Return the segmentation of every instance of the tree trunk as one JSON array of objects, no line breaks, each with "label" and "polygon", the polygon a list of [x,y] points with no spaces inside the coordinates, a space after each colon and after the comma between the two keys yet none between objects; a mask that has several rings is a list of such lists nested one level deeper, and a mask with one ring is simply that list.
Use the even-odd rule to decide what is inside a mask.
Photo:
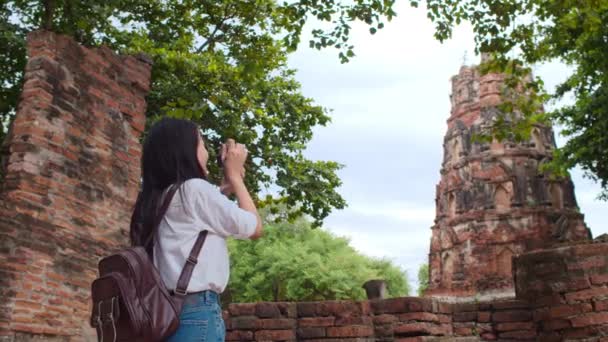
[{"label": "tree trunk", "polygon": [[42,28],[49,31],[52,30],[53,26],[53,21],[55,6],[55,0],[46,0],[43,2],[44,8],[44,12],[43,17]]}]

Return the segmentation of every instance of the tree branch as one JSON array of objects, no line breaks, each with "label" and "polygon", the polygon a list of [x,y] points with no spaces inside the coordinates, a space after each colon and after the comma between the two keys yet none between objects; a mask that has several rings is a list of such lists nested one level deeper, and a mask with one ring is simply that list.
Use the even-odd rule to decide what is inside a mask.
[{"label": "tree branch", "polygon": [[[196,53],[199,53],[203,51],[210,43],[214,42],[214,38],[216,38],[216,35],[223,25],[227,20],[232,18],[235,15],[227,15],[216,25],[214,30],[209,37],[196,51]],[[225,15],[228,11],[229,7],[228,3],[224,10]]]},{"label": "tree branch", "polygon": [[223,25],[225,21],[232,17],[225,17],[215,28],[213,32],[212,32],[210,36],[196,51],[198,53],[202,52],[206,46],[207,47],[216,37],[216,35],[217,33]]}]

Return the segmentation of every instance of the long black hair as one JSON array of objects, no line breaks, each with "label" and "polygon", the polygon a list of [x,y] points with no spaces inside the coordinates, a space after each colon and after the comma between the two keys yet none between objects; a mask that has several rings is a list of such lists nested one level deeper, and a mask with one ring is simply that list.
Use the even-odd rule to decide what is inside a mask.
[{"label": "long black hair", "polygon": [[143,182],[141,191],[136,202],[130,225],[130,237],[132,246],[144,246],[150,255],[152,254],[152,246],[156,231],[157,218],[165,214],[160,212],[161,200],[166,189],[172,186],[179,187],[186,181],[193,178],[207,179],[198,161],[197,152],[199,141],[199,133],[198,128],[192,121],[169,118],[163,118],[152,126],[148,133],[143,146],[143,152],[141,165]]}]

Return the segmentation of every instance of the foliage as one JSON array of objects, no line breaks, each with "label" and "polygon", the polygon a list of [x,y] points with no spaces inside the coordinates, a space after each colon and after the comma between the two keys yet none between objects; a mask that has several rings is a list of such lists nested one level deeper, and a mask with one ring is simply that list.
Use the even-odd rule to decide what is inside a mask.
[{"label": "foliage", "polygon": [[231,257],[231,278],[228,290],[230,301],[237,302],[272,301],[307,301],[345,299],[365,299],[366,295],[362,286],[367,280],[379,278],[387,281],[389,295],[393,297],[408,295],[409,289],[405,272],[387,260],[369,258],[360,254],[348,245],[348,239],[337,237],[322,229],[308,229],[310,224],[307,220],[300,218],[293,223],[284,222],[266,226],[264,238],[254,241],[228,241]]},{"label": "foliage", "polygon": [[[301,94],[300,84],[294,79],[294,70],[287,68],[287,57],[299,44],[305,23],[313,17],[325,24],[324,28],[315,28],[310,45],[316,48],[331,47],[338,49],[340,60],[345,63],[355,54],[349,40],[350,23],[360,20],[368,24],[372,33],[384,25],[382,19],[392,19],[394,0],[327,1],[306,0],[283,2],[272,0],[219,1],[199,0],[8,0],[0,5],[0,28],[2,28],[0,58],[4,61],[0,67],[0,120],[9,118],[14,114],[25,63],[25,34],[32,30],[42,28],[69,35],[86,45],[106,44],[120,53],[145,52],[153,58],[152,90],[148,98],[148,123],[164,115],[192,119],[202,126],[212,153],[228,136],[248,145],[251,157],[246,181],[254,194],[271,187],[278,190],[278,198],[264,199],[261,203],[281,201],[294,209],[286,215],[292,219],[302,214],[309,214],[318,226],[333,208],[343,208],[346,204],[336,190],[341,183],[335,172],[342,166],[336,162],[307,160],[302,153],[312,136],[313,127],[327,124],[330,120],[326,110]],[[210,171],[218,178],[220,168],[213,166]]]},{"label": "foliage", "polygon": [[418,296],[423,296],[425,291],[428,289],[429,283],[429,268],[428,264],[421,264],[418,273]]},{"label": "foliage", "polygon": [[[608,0],[577,1],[573,0],[461,0],[457,1],[427,0],[428,16],[436,25],[436,38],[442,41],[451,37],[453,27],[465,20],[471,22],[476,36],[476,45],[478,52],[491,53],[494,58],[485,68],[484,72],[506,72],[510,81],[506,90],[523,87],[525,96],[506,104],[506,118],[498,122],[495,129],[499,136],[522,140],[527,139],[533,126],[540,122],[552,121],[564,126],[564,134],[570,138],[566,145],[556,151],[554,160],[545,167],[557,175],[565,175],[569,167],[580,165],[588,176],[601,182],[604,200],[608,198],[608,160],[605,152],[608,148],[606,134],[608,106],[608,49]],[[540,79],[526,79],[531,70],[527,66],[554,60],[559,60],[571,66],[573,71],[552,93],[547,94]],[[540,108],[546,99],[560,100],[571,96],[575,98],[574,104],[561,107],[550,113],[543,113]],[[512,113],[517,113],[515,120],[508,120]]]}]

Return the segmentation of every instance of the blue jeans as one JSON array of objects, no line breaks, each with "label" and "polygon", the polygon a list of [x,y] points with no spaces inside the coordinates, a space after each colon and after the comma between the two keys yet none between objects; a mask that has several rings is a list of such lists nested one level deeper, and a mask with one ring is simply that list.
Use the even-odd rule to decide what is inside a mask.
[{"label": "blue jeans", "polygon": [[211,291],[204,291],[187,295],[180,316],[180,325],[177,331],[165,341],[170,342],[187,342],[202,341],[223,342],[225,339],[225,327],[219,300],[219,295]]}]

